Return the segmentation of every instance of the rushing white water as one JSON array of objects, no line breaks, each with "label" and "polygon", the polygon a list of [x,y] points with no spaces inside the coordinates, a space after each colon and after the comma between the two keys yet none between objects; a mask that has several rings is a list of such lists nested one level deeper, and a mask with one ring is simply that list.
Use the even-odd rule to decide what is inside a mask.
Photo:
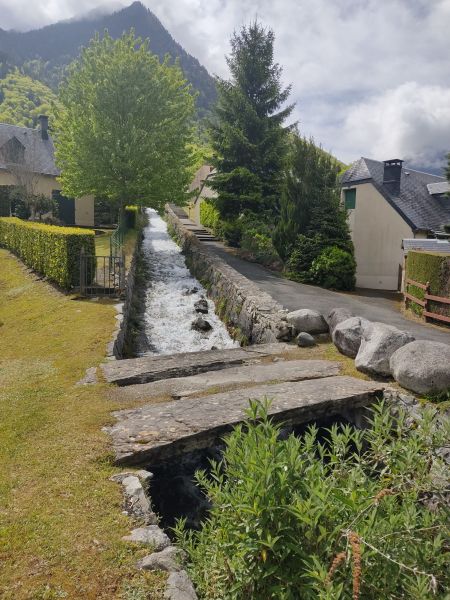
[{"label": "rushing white water", "polygon": [[[171,354],[179,352],[191,352],[210,349],[214,346],[219,349],[234,347],[238,345],[230,336],[225,326],[215,313],[213,301],[207,299],[209,311],[207,315],[200,315],[195,312],[194,305],[203,295],[206,299],[206,290],[190,273],[186,266],[185,260],[178,245],[168,235],[166,222],[153,210],[147,209],[149,223],[145,229],[142,248],[148,268],[149,278],[145,307],[145,330],[151,349],[142,354],[148,355],[159,354]],[[190,325],[199,315],[212,324],[212,330],[205,333],[192,330]],[[195,293],[188,293],[197,288]]]}]

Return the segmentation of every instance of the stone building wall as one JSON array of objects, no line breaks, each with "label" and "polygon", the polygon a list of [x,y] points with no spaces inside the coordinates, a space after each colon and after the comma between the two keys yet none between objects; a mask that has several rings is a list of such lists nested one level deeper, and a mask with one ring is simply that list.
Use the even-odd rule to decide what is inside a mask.
[{"label": "stone building wall", "polygon": [[276,341],[277,326],[285,315],[287,311],[270,296],[249,280],[227,264],[185,227],[170,205],[166,205],[166,215],[167,221],[183,251],[190,271],[206,288],[210,297],[215,303],[218,314],[224,320],[240,341],[251,344],[266,343]]}]

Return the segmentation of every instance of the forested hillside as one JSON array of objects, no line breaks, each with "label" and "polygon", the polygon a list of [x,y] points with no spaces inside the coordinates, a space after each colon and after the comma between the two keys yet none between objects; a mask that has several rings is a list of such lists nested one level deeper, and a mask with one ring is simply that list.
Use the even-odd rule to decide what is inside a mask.
[{"label": "forested hillside", "polygon": [[120,37],[124,31],[135,30],[136,35],[150,40],[150,50],[161,58],[168,54],[174,59],[179,58],[182,69],[186,77],[199,94],[197,104],[200,115],[209,110],[216,97],[215,82],[198,60],[190,55],[174,40],[155,15],[139,2],[135,2],[128,7],[109,15],[98,16],[56,23],[37,30],[22,32],[0,30],[0,75],[15,65],[21,67],[23,72],[41,81],[55,90],[61,78],[64,66],[77,56],[81,47],[87,45],[97,31],[101,33],[106,29],[113,38]]}]

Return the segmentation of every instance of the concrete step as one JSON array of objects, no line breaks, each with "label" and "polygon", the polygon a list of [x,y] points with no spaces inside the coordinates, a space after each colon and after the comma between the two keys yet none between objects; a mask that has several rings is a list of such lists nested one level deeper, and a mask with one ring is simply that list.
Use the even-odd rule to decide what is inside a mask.
[{"label": "concrete step", "polygon": [[170,397],[174,399],[184,398],[206,393],[222,392],[235,386],[249,386],[261,383],[274,382],[298,381],[339,375],[340,369],[340,364],[335,362],[323,360],[281,360],[277,362],[247,366],[230,367],[222,370],[209,372],[191,376],[148,383],[114,388],[110,394],[111,399],[122,401],[133,401],[147,402],[159,397]]},{"label": "concrete step", "polygon": [[272,355],[277,356],[290,352],[295,352],[296,346],[280,343],[255,345],[242,348],[203,351],[170,355],[150,356],[146,357],[113,361],[101,365],[105,380],[109,383],[114,383],[120,386],[139,384],[166,379],[188,376],[209,371],[213,371],[244,364],[253,364],[261,359]]},{"label": "concrete step", "polygon": [[187,398],[169,402],[144,406],[136,409],[116,412],[117,424],[105,429],[112,437],[116,463],[123,465],[149,465],[196,450],[210,447],[235,425],[245,419],[250,399],[272,398],[272,403],[269,412],[275,419],[290,425],[297,425],[326,417],[344,415],[348,418],[353,413],[358,414],[363,407],[368,407],[383,390],[383,384],[347,377],[338,376],[319,379],[257,386],[198,398]]}]

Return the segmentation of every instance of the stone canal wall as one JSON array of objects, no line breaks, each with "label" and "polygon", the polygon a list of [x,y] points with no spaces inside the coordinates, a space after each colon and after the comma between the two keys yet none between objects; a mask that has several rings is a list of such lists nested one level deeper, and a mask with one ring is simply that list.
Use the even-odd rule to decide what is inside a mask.
[{"label": "stone canal wall", "polygon": [[216,305],[216,311],[241,343],[258,344],[276,341],[277,327],[286,313],[282,306],[248,279],[239,273],[219,257],[205,244],[198,240],[194,233],[186,227],[170,205],[166,205],[166,216],[169,227],[176,237],[186,257],[187,264],[191,272],[207,289],[209,295]]}]

